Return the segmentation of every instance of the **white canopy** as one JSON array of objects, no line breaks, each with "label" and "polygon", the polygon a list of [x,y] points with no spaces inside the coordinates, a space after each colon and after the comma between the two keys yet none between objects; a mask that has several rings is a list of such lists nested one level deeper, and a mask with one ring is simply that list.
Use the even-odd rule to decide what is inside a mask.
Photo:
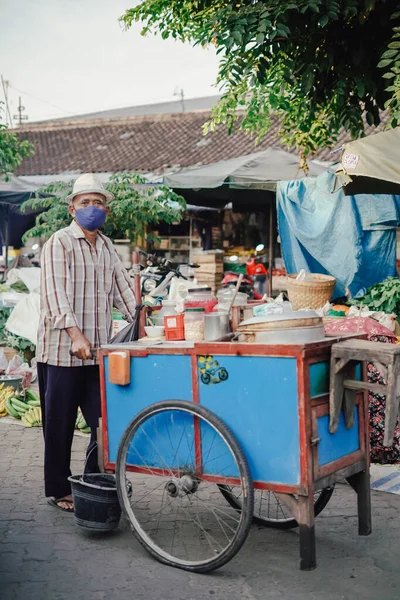
[{"label": "white canopy", "polygon": [[[174,189],[206,189],[215,188],[227,184],[234,188],[245,188],[275,190],[277,181],[298,179],[305,176],[304,172],[299,168],[299,160],[298,156],[277,148],[270,148],[264,151],[232,159],[182,171],[164,176],[164,183]],[[329,168],[330,164],[310,160],[309,165],[309,176],[317,176]]]}]

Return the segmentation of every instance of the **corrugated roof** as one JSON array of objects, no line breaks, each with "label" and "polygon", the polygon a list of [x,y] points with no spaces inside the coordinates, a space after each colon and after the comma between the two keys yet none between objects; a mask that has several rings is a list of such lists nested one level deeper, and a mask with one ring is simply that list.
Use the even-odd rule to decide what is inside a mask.
[{"label": "corrugated roof", "polygon": [[43,124],[56,123],[58,124],[67,122],[96,120],[101,119],[106,119],[127,118],[135,116],[146,116],[166,114],[172,114],[205,110],[209,110],[215,106],[221,97],[218,95],[195,98],[185,98],[183,100],[174,100],[149,104],[132,106],[93,112],[85,114],[57,118],[44,121],[32,122],[32,124]]}]

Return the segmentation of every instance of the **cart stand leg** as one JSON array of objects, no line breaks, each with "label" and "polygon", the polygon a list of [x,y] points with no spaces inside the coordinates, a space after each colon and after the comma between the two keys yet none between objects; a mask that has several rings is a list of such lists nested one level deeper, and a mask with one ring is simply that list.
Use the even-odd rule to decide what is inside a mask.
[{"label": "cart stand leg", "polygon": [[370,535],[372,530],[371,507],[370,478],[369,472],[366,470],[346,478],[350,485],[357,494],[358,513],[359,535],[365,536]]},{"label": "cart stand leg", "polygon": [[298,501],[298,516],[300,544],[300,570],[312,570],[316,568],[316,554],[315,531],[315,522],[313,497],[311,494],[311,498],[306,496],[299,496]]}]

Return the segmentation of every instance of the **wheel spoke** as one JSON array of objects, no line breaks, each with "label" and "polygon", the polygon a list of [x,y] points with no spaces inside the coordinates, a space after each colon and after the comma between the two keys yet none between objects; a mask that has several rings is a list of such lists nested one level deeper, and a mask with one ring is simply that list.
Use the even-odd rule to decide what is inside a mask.
[{"label": "wheel spoke", "polygon": [[[253,488],[247,464],[235,438],[221,421],[206,409],[182,401],[172,402],[155,404],[153,412],[150,407],[138,415],[125,433],[118,453],[117,466],[118,489],[124,511],[131,523],[133,530],[143,545],[161,561],[191,570],[208,571],[222,565],[236,553],[246,537],[253,515]],[[245,486],[249,492],[240,511],[226,504],[215,483],[203,478],[196,465],[195,431],[198,426],[200,432],[202,468],[211,474],[223,477],[225,473],[237,477],[240,484],[236,488],[241,494]],[[120,482],[129,474],[133,491],[130,498]],[[136,462],[139,469],[135,471]],[[162,410],[156,408],[163,405]]]}]

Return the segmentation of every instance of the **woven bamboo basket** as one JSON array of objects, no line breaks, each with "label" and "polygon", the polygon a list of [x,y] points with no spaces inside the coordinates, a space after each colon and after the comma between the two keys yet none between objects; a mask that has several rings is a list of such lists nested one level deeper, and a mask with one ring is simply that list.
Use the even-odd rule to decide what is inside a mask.
[{"label": "woven bamboo basket", "polygon": [[323,307],[326,303],[330,301],[335,287],[336,281],[335,277],[319,274],[311,274],[304,280],[296,280],[297,274],[292,274],[287,276],[287,288],[289,299],[292,304],[294,310],[298,310],[304,308],[318,309]]}]

